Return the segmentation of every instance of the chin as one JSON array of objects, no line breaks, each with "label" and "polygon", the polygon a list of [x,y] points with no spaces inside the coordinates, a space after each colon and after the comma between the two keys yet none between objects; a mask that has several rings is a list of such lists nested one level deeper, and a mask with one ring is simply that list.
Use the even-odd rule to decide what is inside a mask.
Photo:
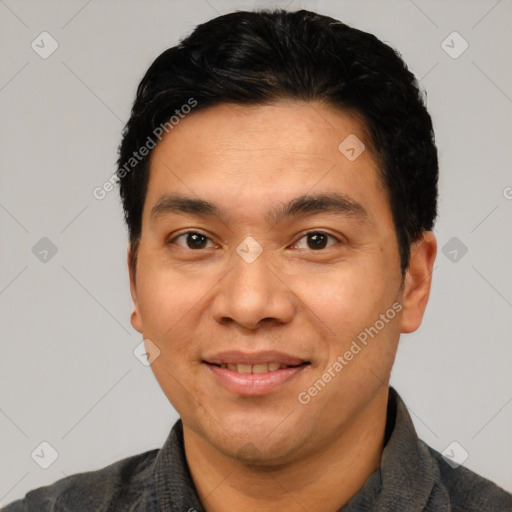
[{"label": "chin", "polygon": [[222,446],[218,446],[217,449],[227,456],[234,459],[247,466],[255,466],[263,468],[261,469],[275,468],[288,463],[297,457],[297,450],[289,443],[283,443],[282,440],[274,444],[269,443],[267,439],[255,439],[244,442],[232,443]]},{"label": "chin", "polygon": [[[299,455],[298,450],[306,443],[304,426],[286,424],[286,429],[278,428],[283,422],[283,416],[266,421],[261,418],[250,418],[246,416],[225,423],[222,427],[217,424],[215,430],[206,427],[206,431],[202,429],[201,435],[218,451],[231,458],[235,459],[244,464],[265,467],[275,467],[290,462]],[[297,438],[297,433],[300,433],[300,439]]]}]

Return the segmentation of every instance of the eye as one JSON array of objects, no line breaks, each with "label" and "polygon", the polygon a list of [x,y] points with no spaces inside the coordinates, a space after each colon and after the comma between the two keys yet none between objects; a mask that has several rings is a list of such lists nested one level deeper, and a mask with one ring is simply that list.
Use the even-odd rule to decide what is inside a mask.
[{"label": "eye", "polygon": [[[198,232],[190,231],[181,234],[168,241],[169,244],[174,243],[181,247],[194,250],[204,249],[210,247],[216,247],[208,236]],[[317,251],[327,248],[339,241],[338,239],[333,236],[323,232],[310,232],[303,236],[303,237],[293,246],[300,249],[309,249]],[[307,245],[306,247],[300,247],[299,245],[303,239]],[[328,245],[331,238],[334,242]],[[210,242],[211,246],[208,246],[208,242]],[[181,243],[177,242],[182,239]]]},{"label": "eye", "polygon": [[325,249],[328,243],[328,239],[330,238],[338,242],[340,241],[333,236],[323,232],[310,232],[303,236],[293,247],[297,247],[301,240],[307,239],[306,240],[307,247],[298,247],[307,249],[318,250]]},{"label": "eye", "polygon": [[[179,246],[182,247],[195,250],[200,249],[205,249],[209,240],[212,244],[210,247],[214,247],[213,243],[210,238],[202,234],[197,232],[189,231],[178,236],[168,241],[168,243],[175,243]],[[184,238],[184,245],[176,242]]]}]

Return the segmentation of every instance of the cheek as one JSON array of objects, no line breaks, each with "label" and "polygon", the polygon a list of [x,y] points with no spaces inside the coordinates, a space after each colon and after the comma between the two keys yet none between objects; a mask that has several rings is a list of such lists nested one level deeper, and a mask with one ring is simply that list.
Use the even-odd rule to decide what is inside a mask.
[{"label": "cheek", "polygon": [[198,305],[205,291],[191,278],[172,272],[153,269],[153,272],[147,272],[141,280],[143,284],[139,291],[139,308],[143,324],[143,336],[155,343],[160,351],[157,359],[152,363],[151,368],[160,386],[170,402],[179,411],[185,411],[200,396],[195,377],[199,367],[197,363],[197,345],[194,341],[196,318],[199,310],[193,308]]},{"label": "cheek", "polygon": [[[341,264],[321,274],[308,274],[307,278],[295,278],[293,287],[304,306],[304,312],[318,334],[317,356],[320,356],[321,366],[329,367],[338,356],[351,349],[354,341],[358,341],[361,349],[353,348],[359,352],[354,358],[357,362],[351,362],[344,372],[345,377],[338,380],[347,383],[345,376],[350,381],[368,366],[374,367],[376,373],[384,375],[392,364],[394,340],[398,339],[395,312],[392,307],[396,299],[393,291],[397,286],[391,273],[384,270],[380,262],[369,259],[362,265]],[[383,327],[379,315],[389,313]],[[374,326],[377,321],[377,333]]]},{"label": "cheek", "polygon": [[301,300],[317,317],[318,321],[325,324],[324,329],[331,328],[334,333],[341,336],[345,333],[351,333],[369,319],[378,314],[379,305],[385,302],[384,297],[386,291],[382,282],[371,277],[376,274],[374,269],[358,268],[348,265],[341,265],[321,274],[310,274],[305,278],[296,278],[293,288]]},{"label": "cheek", "polygon": [[194,307],[199,303],[205,291],[202,285],[191,277],[172,271],[145,267],[149,269],[142,274],[138,288],[138,305],[143,324],[144,336],[149,338],[153,337],[166,345],[173,339],[177,339],[176,332],[180,330],[181,324],[186,324],[188,320],[194,313]]}]

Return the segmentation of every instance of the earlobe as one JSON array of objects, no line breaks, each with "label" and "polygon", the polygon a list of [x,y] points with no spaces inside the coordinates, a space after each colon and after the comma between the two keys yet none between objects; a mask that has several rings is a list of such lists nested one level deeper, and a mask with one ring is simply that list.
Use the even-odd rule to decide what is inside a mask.
[{"label": "earlobe", "polygon": [[130,318],[130,322],[134,329],[141,333],[143,332],[143,328],[142,321],[138,305],[138,298],[136,282],[136,272],[133,267],[132,250],[130,243],[127,250],[127,262],[129,274],[130,290],[134,308]]},{"label": "earlobe", "polygon": [[142,326],[142,322],[140,320],[140,315],[138,311],[136,306],[134,306],[134,310],[131,315],[130,320],[131,324],[135,330],[142,334],[143,332]]},{"label": "earlobe", "polygon": [[433,268],[437,251],[437,243],[434,234],[430,231],[424,233],[420,239],[411,246],[411,254],[408,268],[405,276],[403,296],[403,309],[401,319],[401,333],[407,333],[413,332],[419,328],[428,302],[432,281],[432,276]]},{"label": "earlobe", "polygon": [[134,304],[134,309],[131,315],[130,319],[132,327],[137,331],[142,334],[143,332],[143,326],[141,318],[140,313],[136,304]]}]

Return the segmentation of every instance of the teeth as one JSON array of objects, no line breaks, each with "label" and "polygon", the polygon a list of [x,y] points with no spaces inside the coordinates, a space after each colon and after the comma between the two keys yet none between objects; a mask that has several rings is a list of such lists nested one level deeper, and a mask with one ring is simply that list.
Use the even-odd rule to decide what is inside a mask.
[{"label": "teeth", "polygon": [[283,365],[279,363],[268,363],[255,364],[257,365],[223,363],[219,366],[224,369],[228,369],[235,372],[245,374],[251,374],[249,373],[258,374],[265,373],[275,371],[279,369],[287,368],[287,365]]},{"label": "teeth", "polygon": [[251,372],[251,365],[243,364],[239,364],[238,363],[237,368],[238,373],[246,374],[250,374]]}]

